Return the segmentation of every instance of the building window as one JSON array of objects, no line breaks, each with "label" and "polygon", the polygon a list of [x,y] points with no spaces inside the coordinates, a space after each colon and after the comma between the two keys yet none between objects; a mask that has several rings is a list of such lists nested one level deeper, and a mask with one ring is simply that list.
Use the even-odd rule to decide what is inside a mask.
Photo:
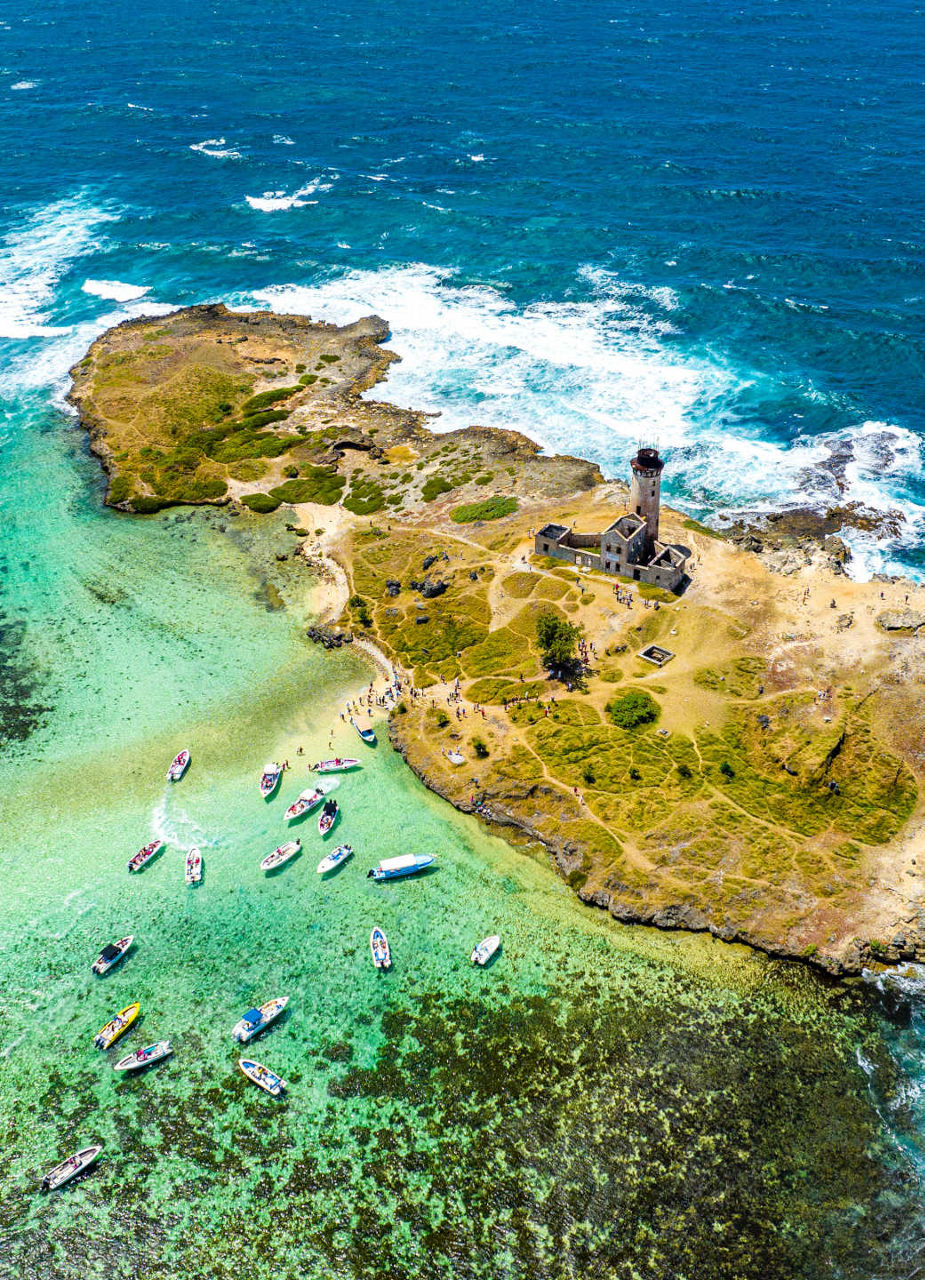
[{"label": "building window", "polygon": [[548,552],[549,548],[549,544],[544,542],[543,547],[543,551],[544,551]]}]

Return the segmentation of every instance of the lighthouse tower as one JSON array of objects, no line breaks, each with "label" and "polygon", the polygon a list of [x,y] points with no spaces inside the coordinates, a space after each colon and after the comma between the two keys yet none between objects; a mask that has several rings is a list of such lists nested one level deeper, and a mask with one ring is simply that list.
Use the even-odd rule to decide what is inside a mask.
[{"label": "lighthouse tower", "polygon": [[644,519],[646,523],[646,537],[650,556],[654,551],[654,545],[658,538],[659,528],[660,488],[661,475],[664,465],[656,447],[641,446],[631,462],[632,476],[629,500],[630,511]]}]

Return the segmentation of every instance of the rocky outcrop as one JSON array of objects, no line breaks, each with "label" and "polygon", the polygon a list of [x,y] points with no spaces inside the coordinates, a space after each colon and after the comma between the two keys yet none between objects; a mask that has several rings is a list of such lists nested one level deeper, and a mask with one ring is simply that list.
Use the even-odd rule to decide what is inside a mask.
[{"label": "rocky outcrop", "polygon": [[915,632],[925,625],[925,612],[908,609],[900,610],[887,610],[878,615],[876,622],[885,631],[906,631]]}]

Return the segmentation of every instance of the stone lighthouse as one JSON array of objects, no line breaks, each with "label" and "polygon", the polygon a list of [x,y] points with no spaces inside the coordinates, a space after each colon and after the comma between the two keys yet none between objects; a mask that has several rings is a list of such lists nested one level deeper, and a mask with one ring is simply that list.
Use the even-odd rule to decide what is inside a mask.
[{"label": "stone lighthouse", "polygon": [[661,475],[664,465],[656,447],[641,446],[631,461],[632,476],[629,500],[630,512],[642,518],[646,525],[646,539],[649,555],[653,553],[659,532],[660,487]]}]

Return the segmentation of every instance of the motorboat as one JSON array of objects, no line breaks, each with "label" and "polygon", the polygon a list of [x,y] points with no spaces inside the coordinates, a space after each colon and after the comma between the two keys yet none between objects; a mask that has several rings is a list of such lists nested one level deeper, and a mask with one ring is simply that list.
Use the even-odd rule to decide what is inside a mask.
[{"label": "motorboat", "polygon": [[338,804],[334,798],[327,799],[319,816],[318,829],[320,835],[325,836],[333,827],[338,815]]},{"label": "motorboat", "polygon": [[376,927],[372,931],[370,937],[370,945],[373,963],[377,969],[387,969],[391,967],[391,958],[390,949],[386,935],[380,928]]},{"label": "motorboat", "polygon": [[190,762],[191,757],[189,749],[183,749],[173,760],[167,772],[167,779],[172,782],[179,781],[185,772]]},{"label": "motorboat", "polygon": [[103,976],[122,960],[134,942],[134,936],[130,935],[105,946],[97,959],[91,966],[92,972],[99,976]]},{"label": "motorboat", "polygon": [[501,941],[500,936],[496,935],[492,935],[482,940],[473,950],[470,957],[471,962],[475,965],[484,967],[498,949]]},{"label": "motorboat", "polygon": [[434,863],[435,859],[433,855],[419,854],[407,854],[396,858],[381,860],[377,867],[368,871],[367,878],[372,878],[376,881],[382,881],[412,875],[425,869]]},{"label": "motorboat", "polygon": [[62,1186],[93,1165],[99,1157],[103,1150],[102,1144],[88,1147],[76,1153],[44,1175],[41,1185],[43,1191],[53,1190]]},{"label": "motorboat", "polygon": [[285,996],[272,999],[258,1007],[252,1008],[246,1012],[232,1030],[233,1039],[241,1043],[247,1043],[256,1035],[271,1024],[285,1009],[289,1001],[289,997]]},{"label": "motorboat", "polygon": [[292,805],[286,810],[284,817],[286,821],[292,821],[310,812],[324,799],[325,792],[319,788],[310,788],[303,791]]},{"label": "motorboat", "polygon": [[260,869],[265,872],[275,870],[285,865],[301,851],[301,841],[297,839],[286,842],[264,858],[260,864]]},{"label": "motorboat", "polygon": [[332,773],[349,771],[356,768],[360,767],[360,760],[353,758],[337,758],[325,760],[317,762],[310,766],[310,771],[318,773]]},{"label": "motorboat", "polygon": [[360,737],[367,745],[374,746],[377,742],[377,738],[373,727],[365,728],[360,725],[351,716],[351,723]]},{"label": "motorboat", "polygon": [[267,799],[273,795],[279,784],[283,771],[282,766],[275,762],[271,762],[264,766],[259,785],[261,796]]},{"label": "motorboat", "polygon": [[352,856],[353,852],[352,846],[345,844],[338,847],[318,864],[317,871],[319,875],[323,875],[341,865],[345,862]]},{"label": "motorboat", "polygon": [[114,1064],[114,1070],[122,1072],[130,1072],[159,1061],[172,1054],[172,1044],[168,1041],[164,1040],[145,1047],[130,1054]]},{"label": "motorboat", "polygon": [[155,839],[145,846],[128,861],[128,869],[130,873],[139,871],[161,852],[165,846],[165,842],[160,839]]},{"label": "motorboat", "polygon": [[277,1098],[286,1087],[286,1082],[278,1075],[265,1066],[256,1062],[241,1058],[238,1063],[240,1068],[247,1078],[273,1096]]},{"label": "motorboat", "polygon": [[193,847],[188,852],[186,857],[185,872],[186,885],[194,885],[198,883],[202,880],[203,872],[203,860],[201,852],[198,847]]},{"label": "motorboat", "polygon": [[134,1022],[138,1018],[140,1011],[140,1004],[136,1002],[123,1009],[109,1022],[100,1030],[94,1039],[94,1046],[101,1050],[108,1050],[115,1042]]}]

